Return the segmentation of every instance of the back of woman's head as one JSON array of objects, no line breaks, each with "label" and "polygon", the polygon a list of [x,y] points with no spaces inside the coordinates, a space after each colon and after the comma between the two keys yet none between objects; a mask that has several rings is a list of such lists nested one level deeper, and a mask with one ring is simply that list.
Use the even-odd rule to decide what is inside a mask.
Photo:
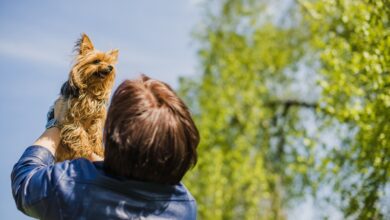
[{"label": "back of woman's head", "polygon": [[111,102],[107,115],[104,131],[105,153],[104,167],[106,171],[112,174],[136,180],[172,184],[178,183],[189,169],[196,164],[197,158],[196,148],[199,142],[199,134],[197,129],[186,106],[183,102],[167,84],[166,84],[143,75],[135,80],[126,80],[118,87],[113,96]]}]

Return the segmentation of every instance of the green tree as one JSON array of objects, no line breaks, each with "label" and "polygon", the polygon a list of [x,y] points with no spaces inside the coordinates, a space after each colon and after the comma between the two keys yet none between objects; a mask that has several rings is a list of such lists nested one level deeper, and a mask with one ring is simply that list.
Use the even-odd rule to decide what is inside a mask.
[{"label": "green tree", "polygon": [[381,213],[386,204],[380,203],[380,199],[389,185],[390,163],[390,49],[390,0],[353,0],[338,0],[336,1],[302,1],[301,5],[304,10],[305,22],[309,25],[312,36],[312,46],[318,52],[321,63],[320,71],[323,79],[320,83],[323,89],[322,104],[328,115],[356,129],[356,134],[348,145],[344,145],[338,150],[330,153],[327,162],[332,161],[337,168],[336,176],[328,176],[328,180],[334,183],[334,188],[341,193],[342,202],[341,206],[346,216],[354,216],[360,219],[379,219],[384,217]]},{"label": "green tree", "polygon": [[[277,91],[292,80],[288,73],[293,71],[303,54],[300,46],[304,36],[293,24],[287,25],[285,21],[277,22],[277,18],[264,16],[259,20],[258,12],[267,12],[266,3],[255,1],[224,1],[217,12],[210,12],[205,20],[206,28],[199,36],[202,45],[199,54],[201,61],[203,76],[199,79],[181,79],[181,92],[192,107],[201,135],[201,143],[199,147],[199,163],[193,172],[186,178],[186,182],[198,201],[199,214],[202,219],[284,219],[286,215],[284,207],[289,199],[300,193],[292,182],[298,179],[296,173],[305,174],[307,165],[313,161],[293,156],[298,154],[292,144],[288,144],[288,134],[299,131],[295,126],[299,116],[299,106],[311,108],[315,106],[298,99],[290,99],[285,95],[278,95]],[[292,161],[296,161],[300,161],[293,166],[287,166]],[[284,187],[291,184],[295,187]]]},{"label": "green tree", "polygon": [[[341,201],[334,204],[343,211],[345,215],[363,219],[382,219],[384,210],[380,203],[381,195],[389,184],[389,96],[389,42],[389,1],[289,1],[224,0],[207,2],[203,27],[197,34],[200,44],[199,56],[202,74],[199,78],[181,78],[180,92],[190,105],[201,134],[198,165],[184,180],[197,200],[200,219],[285,219],[290,202],[300,198],[308,191],[316,195],[322,188],[331,186],[339,194],[330,196]],[[346,134],[331,144],[340,145],[333,148],[325,141],[327,131],[346,129]]]}]

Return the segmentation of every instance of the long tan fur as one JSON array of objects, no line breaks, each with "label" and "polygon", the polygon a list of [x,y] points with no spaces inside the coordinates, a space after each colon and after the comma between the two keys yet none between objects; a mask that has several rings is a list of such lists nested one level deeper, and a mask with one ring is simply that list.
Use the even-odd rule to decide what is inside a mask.
[{"label": "long tan fur", "polygon": [[64,119],[60,124],[61,132],[61,141],[60,146],[56,153],[56,160],[60,161],[82,157],[91,158],[92,152],[102,157],[104,154],[104,149],[102,145],[102,137],[103,125],[106,115],[106,106],[115,78],[115,69],[114,65],[117,61],[118,54],[118,50],[113,50],[106,52],[101,52],[95,49],[91,41],[87,35],[83,34],[81,38],[76,45],[76,50],[78,54],[75,59],[75,63],[70,72],[68,81],[65,82],[61,90],[61,96],[58,100],[63,105],[67,105],[68,110]]}]

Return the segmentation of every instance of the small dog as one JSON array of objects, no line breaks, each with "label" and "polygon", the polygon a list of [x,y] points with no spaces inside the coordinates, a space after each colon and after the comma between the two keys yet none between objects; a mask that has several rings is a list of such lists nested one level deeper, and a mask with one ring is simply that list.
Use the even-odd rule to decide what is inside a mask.
[{"label": "small dog", "polygon": [[118,54],[118,50],[113,50],[106,52],[101,52],[95,49],[90,39],[86,34],[82,34],[81,38],[76,44],[75,50],[78,54],[75,59],[75,63],[70,72],[68,81],[63,84],[61,88],[61,95],[57,101],[59,105],[66,106],[66,111],[63,119],[59,124],[61,140],[60,145],[56,153],[56,160],[60,161],[82,157],[91,158],[93,153],[101,157],[105,154],[102,141],[103,127],[106,114],[106,106],[115,78],[115,69],[114,65],[117,61]]}]

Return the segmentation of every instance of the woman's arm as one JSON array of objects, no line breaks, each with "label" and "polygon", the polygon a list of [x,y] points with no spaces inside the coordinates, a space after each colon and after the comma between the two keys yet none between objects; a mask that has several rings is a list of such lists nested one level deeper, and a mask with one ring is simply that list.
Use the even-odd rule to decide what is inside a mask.
[{"label": "woman's arm", "polygon": [[[68,163],[63,163],[53,167],[55,160],[54,156],[60,143],[60,129],[56,127],[50,127],[44,131],[40,137],[36,140],[32,146],[28,147],[14,167],[11,174],[12,192],[14,199],[19,210],[32,217],[41,218],[47,208],[44,202],[49,196],[58,179],[66,169]],[[48,120],[54,120],[55,115],[59,116],[54,108],[54,113],[49,111]],[[58,108],[57,102],[55,108]],[[56,116],[55,120],[59,119]]]},{"label": "woman's arm", "polygon": [[53,127],[44,131],[42,135],[35,141],[33,145],[40,146],[41,146],[47,149],[54,155],[59,145],[60,141],[60,132],[59,128],[55,127]]},{"label": "woman's arm", "polygon": [[52,106],[47,115],[47,120],[46,129],[39,138],[35,141],[33,145],[38,146],[44,147],[52,153],[52,155],[55,155],[57,149],[60,143],[60,130],[57,126],[62,123],[68,110],[67,102],[62,98],[61,97],[56,100],[54,107],[53,108]]}]

